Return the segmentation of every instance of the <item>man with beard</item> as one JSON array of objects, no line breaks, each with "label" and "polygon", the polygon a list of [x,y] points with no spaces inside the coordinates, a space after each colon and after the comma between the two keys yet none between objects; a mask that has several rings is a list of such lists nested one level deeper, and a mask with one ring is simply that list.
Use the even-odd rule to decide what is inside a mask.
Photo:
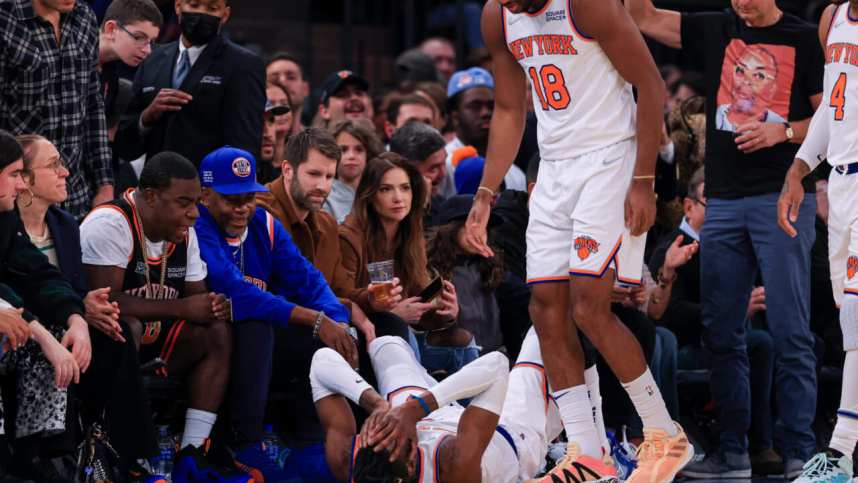
[{"label": "man with beard", "polygon": [[342,70],[331,74],[327,77],[322,86],[323,89],[318,112],[319,117],[326,127],[333,126],[344,120],[354,120],[365,118],[371,121],[374,113],[372,101],[368,94],[369,84],[367,80],[351,71],[347,70]]},{"label": "man with beard", "polygon": [[[358,365],[354,338],[348,327],[349,315],[347,309],[337,300],[321,273],[303,257],[280,222],[264,210],[256,207],[256,194],[268,190],[256,182],[255,160],[249,152],[225,146],[204,157],[200,170],[203,186],[203,202],[196,228],[199,235],[201,254],[208,267],[211,288],[224,292],[231,301],[234,339],[229,407],[235,438],[233,445],[236,466],[254,477],[254,481],[283,481],[287,479],[282,470],[267,457],[262,444],[263,422],[271,377],[275,326],[289,329],[295,356],[305,356],[308,369],[312,352],[323,345],[334,349],[353,365]],[[295,372],[293,365],[279,366],[278,374]]]},{"label": "man with beard", "polygon": [[[466,146],[473,146],[481,157],[486,157],[489,134],[489,127],[494,107],[494,83],[491,74],[483,68],[475,67],[454,73],[448,84],[448,99],[447,104],[456,134],[455,138],[446,145],[446,169],[447,175],[440,188],[442,195],[448,197],[456,194],[454,173],[455,169],[453,161],[455,151]],[[504,178],[504,188],[520,191],[527,191],[526,175],[518,166],[512,165]]]},{"label": "man with beard", "polygon": [[144,154],[149,158],[161,151],[170,150],[181,154],[198,166],[203,157],[221,146],[228,145],[247,150],[255,155],[259,154],[266,97],[264,64],[258,56],[236,45],[222,35],[222,29],[230,17],[229,0],[176,0],[175,7],[182,33],[178,41],[166,44],[155,51],[139,67],[136,75],[128,118],[122,123],[116,137],[115,148],[124,159],[135,159]]}]

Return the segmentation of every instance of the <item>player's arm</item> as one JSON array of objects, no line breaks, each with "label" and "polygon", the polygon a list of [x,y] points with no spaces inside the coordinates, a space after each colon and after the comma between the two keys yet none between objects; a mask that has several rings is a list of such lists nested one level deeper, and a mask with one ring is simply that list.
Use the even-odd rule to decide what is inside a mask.
[{"label": "player's arm", "polygon": [[506,45],[502,24],[503,20],[501,6],[496,0],[488,0],[484,6],[481,19],[481,29],[485,44],[492,58],[495,89],[495,103],[491,121],[486,161],[480,187],[475,194],[473,206],[466,223],[465,243],[475,252],[485,257],[492,257],[495,253],[488,247],[486,229],[493,200],[492,193],[497,193],[503,179],[510,168],[519,149],[524,129],[527,110],[527,82],[523,71]]},{"label": "player's arm", "polygon": [[663,108],[666,98],[666,89],[653,59],[638,29],[629,15],[619,2],[599,0],[578,0],[577,18],[582,29],[596,39],[607,56],[620,75],[637,89],[637,116],[636,123],[637,153],[633,180],[626,205],[626,221],[632,235],[636,236],[646,232],[655,220],[654,172],[661,139],[661,128],[663,121]]},{"label": "player's arm", "polygon": [[[443,456],[449,460],[442,462],[446,471],[445,479],[465,483],[481,481],[480,465],[482,456],[494,433],[502,410],[507,388],[509,369],[508,358],[499,352],[492,352],[472,362],[430,389],[391,410],[389,420],[402,428],[401,432],[404,437],[398,442],[386,438],[381,441],[382,446],[390,447],[394,442],[397,446],[392,453],[401,454],[408,450],[401,446],[406,443],[409,432],[413,432],[417,422],[436,410],[459,400],[472,398],[471,402],[461,416],[452,450]],[[377,437],[372,437],[371,441],[378,441]]]},{"label": "player's arm", "polygon": [[310,378],[314,404],[325,434],[325,453],[327,462],[338,481],[348,481],[352,442],[356,432],[355,419],[347,399],[359,405],[370,414],[386,411],[389,407],[388,403],[350,366],[340,354],[329,348],[322,348],[315,353],[311,365]]},{"label": "player's arm", "polygon": [[625,5],[635,22],[643,33],[661,43],[673,48],[678,49],[682,48],[681,35],[681,14],[676,11],[655,8],[651,0],[625,0]]}]

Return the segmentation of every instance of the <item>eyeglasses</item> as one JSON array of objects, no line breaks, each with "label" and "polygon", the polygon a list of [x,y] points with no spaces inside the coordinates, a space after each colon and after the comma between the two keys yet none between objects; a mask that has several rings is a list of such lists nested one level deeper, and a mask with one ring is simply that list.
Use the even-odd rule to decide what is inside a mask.
[{"label": "eyeglasses", "polygon": [[699,199],[695,197],[689,197],[689,199],[705,208],[706,206],[706,202]]},{"label": "eyeglasses", "polygon": [[140,47],[148,46],[153,49],[157,46],[156,42],[148,37],[148,36],[141,32],[132,32],[128,30],[121,24],[117,23],[117,26],[124,32],[131,37],[134,42]]},{"label": "eyeglasses", "polygon": [[63,174],[63,171],[68,172],[68,168],[64,161],[60,157],[56,157],[51,159],[49,163],[43,166],[34,166],[30,168],[30,170],[43,169],[49,169],[53,170],[55,174],[59,176],[59,175]]}]

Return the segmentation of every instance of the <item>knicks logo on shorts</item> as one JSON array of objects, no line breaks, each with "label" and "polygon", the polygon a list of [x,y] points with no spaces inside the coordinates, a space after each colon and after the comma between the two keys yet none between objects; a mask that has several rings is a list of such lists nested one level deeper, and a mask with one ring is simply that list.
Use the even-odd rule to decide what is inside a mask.
[{"label": "knicks logo on shorts", "polygon": [[595,240],[589,236],[583,235],[576,238],[574,242],[574,247],[580,260],[586,260],[590,255],[598,252],[600,244]]},{"label": "knicks logo on shorts", "polygon": [[858,257],[852,256],[848,258],[847,265],[847,279],[852,280],[858,272]]},{"label": "knicks logo on shorts", "polygon": [[160,320],[155,322],[147,322],[144,327],[140,341],[141,345],[146,345],[154,343],[158,339],[161,329],[161,324]]}]

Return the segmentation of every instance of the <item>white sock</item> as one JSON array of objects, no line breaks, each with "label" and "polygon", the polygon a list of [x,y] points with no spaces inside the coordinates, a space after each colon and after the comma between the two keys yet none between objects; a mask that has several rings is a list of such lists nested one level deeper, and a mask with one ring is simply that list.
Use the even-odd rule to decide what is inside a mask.
[{"label": "white sock", "polygon": [[210,434],[217,417],[215,413],[189,408],[186,413],[186,421],[181,443],[179,448],[182,449],[189,445],[196,447],[201,447]]},{"label": "white sock", "polygon": [[586,385],[580,385],[562,390],[553,392],[553,397],[558,406],[562,422],[569,442],[577,443],[582,454],[601,459],[602,454],[600,441],[593,418],[591,405]]},{"label": "white sock", "polygon": [[641,376],[631,382],[623,384],[637,412],[643,423],[643,428],[653,428],[665,430],[669,436],[675,436],[678,431],[667,410],[659,389],[648,367]]},{"label": "white sock", "polygon": [[841,402],[837,420],[829,447],[838,451],[849,457],[853,454],[858,438],[858,350],[847,351],[844,365],[842,389]]},{"label": "white sock", "polygon": [[602,410],[602,400],[600,392],[598,367],[594,365],[584,371],[584,375],[592,410],[592,415],[604,454],[610,454],[610,444],[607,437]]}]

